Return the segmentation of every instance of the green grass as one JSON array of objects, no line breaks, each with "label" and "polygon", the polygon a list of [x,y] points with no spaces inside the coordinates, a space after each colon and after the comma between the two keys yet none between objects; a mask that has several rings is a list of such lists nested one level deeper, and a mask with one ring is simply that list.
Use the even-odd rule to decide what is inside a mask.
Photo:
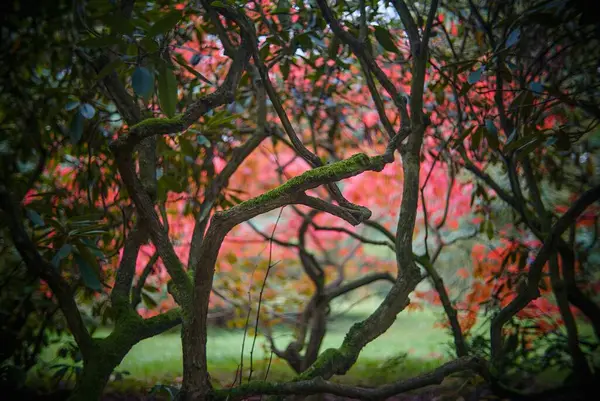
[{"label": "green grass", "polygon": [[[338,380],[373,385],[402,377],[409,377],[436,367],[441,363],[441,357],[448,349],[447,344],[451,339],[446,331],[433,327],[437,313],[433,311],[401,313],[392,327],[380,337],[365,347],[355,367],[344,377]],[[148,383],[176,381],[182,375],[182,357],[180,334],[175,330],[136,344],[117,369],[130,372],[131,379]],[[230,330],[218,328],[210,328],[207,348],[209,365],[212,377],[222,384],[232,383],[240,361],[243,336],[243,330]],[[331,322],[321,350],[331,347],[339,347],[348,329],[353,323],[367,316],[378,305],[376,300],[367,300]],[[259,334],[254,351],[253,358],[254,378],[263,378],[268,363],[269,353],[265,351],[263,338]],[[293,372],[284,361],[274,358],[270,366],[269,378],[273,380],[284,380],[293,376]],[[275,332],[276,344],[283,349],[292,338],[289,330],[277,329]],[[246,337],[244,357],[244,377],[249,376],[250,354],[253,337]],[[57,345],[44,351],[43,359],[49,361],[55,358]],[[409,355],[395,364],[390,364],[389,360],[405,353]],[[99,337],[109,334],[109,329],[103,329],[98,332]],[[341,308],[334,308],[332,313],[334,317]]]}]

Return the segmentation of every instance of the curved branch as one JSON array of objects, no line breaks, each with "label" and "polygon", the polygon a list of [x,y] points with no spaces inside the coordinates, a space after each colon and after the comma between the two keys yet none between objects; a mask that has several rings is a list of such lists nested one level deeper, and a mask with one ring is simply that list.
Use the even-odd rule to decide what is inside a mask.
[{"label": "curved branch", "polygon": [[515,299],[498,313],[492,321],[490,329],[492,352],[492,356],[498,358],[502,349],[502,327],[517,313],[540,295],[539,288],[539,282],[541,278],[544,265],[555,251],[556,245],[562,235],[576,219],[589,206],[600,199],[600,184],[584,193],[556,222],[546,237],[543,244],[536,257],[529,267],[529,272],[527,278],[527,284],[521,288],[519,293]]},{"label": "curved branch", "polygon": [[383,280],[393,283],[395,282],[395,278],[391,274],[387,273],[373,273],[364,276],[360,278],[349,282],[345,284],[327,291],[325,295],[329,301],[337,297],[345,294],[359,288],[372,283],[376,281]]},{"label": "curved branch", "polygon": [[0,208],[4,211],[14,244],[28,269],[47,282],[57,300],[66,319],[70,330],[78,345],[83,355],[87,358],[93,347],[92,337],[85,326],[69,285],[61,276],[56,268],[42,257],[28,235],[22,222],[23,218],[21,211],[21,207],[14,202],[10,193],[4,185],[0,183]]},{"label": "curved branch", "polygon": [[445,377],[453,373],[466,370],[472,370],[487,378],[487,368],[484,361],[475,357],[465,357],[447,363],[431,372],[410,379],[398,381],[376,388],[369,388],[357,387],[330,382],[318,377],[308,380],[285,383],[256,382],[231,389],[217,390],[214,395],[216,399],[221,400],[227,399],[232,400],[239,400],[254,395],[264,394],[279,395],[307,395],[325,393],[354,399],[375,401],[382,400],[398,394],[430,385],[441,383]]},{"label": "curved branch", "polygon": [[141,294],[146,281],[148,277],[151,273],[158,259],[158,254],[159,253],[155,252],[147,263],[136,285],[133,289],[131,298],[132,298],[131,302],[131,306],[136,309],[137,305],[141,302]]}]

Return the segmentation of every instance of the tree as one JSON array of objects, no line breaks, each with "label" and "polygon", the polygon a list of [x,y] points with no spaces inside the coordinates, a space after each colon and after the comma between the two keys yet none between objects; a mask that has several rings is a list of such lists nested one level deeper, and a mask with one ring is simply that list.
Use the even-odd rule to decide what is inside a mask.
[{"label": "tree", "polygon": [[[504,327],[525,308],[550,288],[555,299],[557,310],[568,333],[568,349],[576,375],[585,382],[592,376],[590,364],[582,350],[573,313],[568,304],[574,306],[590,320],[597,335],[598,307],[587,290],[592,283],[576,278],[576,233],[580,214],[598,199],[597,180],[591,179],[578,165],[579,156],[589,151],[588,138],[594,134],[597,123],[594,102],[589,97],[595,89],[590,67],[597,55],[587,46],[597,40],[597,26],[582,13],[582,4],[567,1],[552,3],[492,2],[485,9],[470,1],[468,13],[459,12],[463,4],[450,2],[444,5],[450,18],[440,22],[443,45],[431,52],[437,60],[431,62],[438,79],[430,85],[441,103],[450,102],[456,107],[437,107],[438,117],[452,122],[451,136],[454,159],[478,179],[477,196],[481,201],[482,227],[492,238],[497,232],[493,224],[497,203],[491,193],[515,211],[513,219],[515,230],[501,230],[498,234],[513,239],[491,280],[499,304],[491,324],[491,357],[497,369],[504,370],[518,343],[504,339]],[[573,204],[560,215],[556,199],[543,195],[553,188],[559,190],[565,186]],[[571,169],[565,155],[571,154],[580,173],[565,175]],[[457,29],[458,22],[463,33],[459,39],[450,32]],[[498,171],[508,175],[508,184],[499,179]],[[511,335],[514,339],[527,336],[524,331]],[[568,238],[562,235],[570,227],[571,233]],[[567,25],[566,19],[578,21]],[[592,86],[582,87],[583,81]]]},{"label": "tree", "polygon": [[[46,76],[50,85],[70,84],[57,94],[61,102],[35,143],[40,152],[33,154],[22,144],[12,144],[2,164],[10,167],[0,178],[0,204],[10,239],[28,270],[49,287],[81,352],[84,366],[71,399],[99,398],[112,372],[135,343],[181,323],[183,351],[182,399],[239,398],[253,394],[312,394],[326,392],[359,398],[381,398],[441,380],[455,370],[472,369],[496,380],[506,361],[502,327],[536,296],[545,261],[550,260],[551,285],[569,334],[569,350],[578,373],[586,380],[592,372],[580,349],[569,301],[595,322],[597,307],[575,282],[574,247],[560,237],[598,196],[597,186],[587,191],[558,219],[551,217],[540,197],[539,183],[530,162],[547,169],[544,150],[530,161],[515,156],[523,150],[510,144],[529,145],[529,131],[564,114],[581,124],[590,122],[569,108],[580,108],[593,116],[594,103],[587,86],[576,93],[563,89],[548,116],[528,109],[540,90],[538,78],[557,78],[552,61],[531,80],[527,50],[518,46],[529,20],[516,20],[516,9],[528,16],[544,15],[545,2],[534,5],[436,1],[410,6],[402,0],[390,2],[391,10],[376,2],[301,2],[207,2],[177,4],[125,1],[112,3],[94,2],[78,5],[69,16],[78,23],[71,48],[59,45],[60,61]],[[227,390],[213,390],[206,361],[207,326],[216,266],[227,234],[249,220],[284,206],[298,213],[298,244],[290,244],[261,231],[263,239],[295,248],[302,267],[314,285],[312,331],[306,353],[299,359],[306,335],[300,335],[286,352],[277,350],[301,374],[291,383],[251,383]],[[474,187],[455,178],[464,169],[471,171],[517,212],[525,229],[539,239],[537,257],[526,269],[528,283],[503,305],[491,324],[491,377],[482,358],[466,357],[471,351],[465,337],[472,322],[465,323],[434,265],[444,246],[456,240],[443,237],[443,226],[456,227],[458,217],[467,213],[466,198],[452,193]],[[451,324],[458,359],[425,376],[372,390],[335,385],[327,380],[352,368],[364,346],[386,331],[410,302],[410,295],[425,277],[431,279]],[[348,228],[333,228],[327,215],[377,231],[394,252],[396,272],[368,275],[326,286],[324,270],[306,245],[309,230],[341,232],[363,242],[379,242]],[[327,304],[337,294],[379,278],[393,283],[382,303],[370,317],[353,325],[341,346],[318,354],[325,328]],[[284,147],[293,158],[289,164],[279,165],[275,177],[283,182],[243,201],[229,185],[242,164],[265,161],[258,149],[269,137],[274,154]],[[402,193],[392,184],[398,209],[396,229],[370,219],[372,211],[357,204],[368,198],[358,192],[362,181],[390,173],[402,179]],[[94,338],[85,322],[77,294],[93,299],[92,312],[114,321],[114,329],[106,339]],[[162,274],[175,307],[143,316],[137,311],[140,301],[153,308],[151,279]],[[482,199],[483,229],[489,237],[496,234],[489,192],[477,183],[474,194]],[[511,179],[509,192],[496,183],[484,167],[503,160]],[[513,56],[525,59],[517,63],[516,96],[504,95],[508,61]],[[412,252],[417,218],[422,220],[425,249],[420,257]],[[569,44],[579,60],[587,80],[591,50]],[[528,184],[530,208],[519,185],[518,163]],[[532,29],[530,35],[535,49],[551,54],[546,45]],[[343,134],[361,124],[360,141],[348,141]],[[38,166],[33,174],[22,174],[17,167],[27,161]],[[458,34],[453,18],[471,27],[468,35]],[[141,249],[149,250],[146,266],[137,267]],[[28,122],[28,117],[6,107],[18,123]],[[22,87],[41,92],[37,82],[25,80]],[[489,83],[495,96],[473,91]],[[519,113],[511,112],[505,102],[518,102]],[[366,92],[371,100],[343,98]],[[372,147],[371,156],[360,151],[363,141]],[[27,70],[36,70],[42,62],[34,57]],[[435,237],[436,249],[429,253],[429,234]],[[47,143],[53,151],[51,159],[42,155]],[[483,80],[484,71],[493,71],[495,79]],[[188,236],[190,243],[180,247],[178,238]],[[484,54],[483,67],[470,71]],[[342,190],[336,182],[347,179],[350,184]],[[401,164],[393,163],[396,150],[401,154]],[[562,264],[558,264],[554,246],[558,246]],[[483,137],[491,150],[480,150]],[[482,287],[473,285],[471,295]]]}]

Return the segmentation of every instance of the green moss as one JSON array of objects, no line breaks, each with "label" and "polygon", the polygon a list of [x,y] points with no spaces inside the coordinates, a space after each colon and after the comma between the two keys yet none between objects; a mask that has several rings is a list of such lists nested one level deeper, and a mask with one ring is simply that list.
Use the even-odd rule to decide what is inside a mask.
[{"label": "green moss", "polygon": [[240,386],[227,389],[220,389],[213,392],[211,399],[214,400],[225,400],[229,398],[237,399],[246,396],[276,392],[279,384],[263,381],[252,381],[254,382],[247,383]]},{"label": "green moss", "polygon": [[143,131],[149,128],[155,129],[164,128],[164,129],[171,128],[175,125],[183,124],[183,114],[179,114],[172,118],[148,118],[136,124],[131,127],[130,131],[134,132],[139,131]]},{"label": "green moss", "polygon": [[305,371],[296,377],[293,381],[299,381],[313,379],[311,378],[322,376],[328,373],[337,374],[340,370],[340,368],[346,364],[345,362],[347,358],[345,354],[338,349],[330,348],[323,352],[311,366]]},{"label": "green moss", "polygon": [[359,332],[363,330],[366,323],[365,321],[361,321],[353,324],[346,334],[343,342],[342,349],[351,352],[358,348],[360,344],[356,344],[354,339]]},{"label": "green moss", "polygon": [[389,163],[385,161],[385,157],[380,155],[380,156],[371,157],[370,160],[371,165],[373,166],[373,170],[376,171],[382,171],[385,166],[385,165]]},{"label": "green moss", "polygon": [[357,173],[365,170],[383,168],[383,161],[381,157],[377,157],[371,158],[363,153],[358,153],[347,159],[309,170],[302,174],[292,178],[280,186],[257,197],[241,203],[236,207],[243,208],[254,207],[292,192],[292,190],[305,184],[316,183],[322,183],[334,181],[344,178],[350,177],[353,173]]}]

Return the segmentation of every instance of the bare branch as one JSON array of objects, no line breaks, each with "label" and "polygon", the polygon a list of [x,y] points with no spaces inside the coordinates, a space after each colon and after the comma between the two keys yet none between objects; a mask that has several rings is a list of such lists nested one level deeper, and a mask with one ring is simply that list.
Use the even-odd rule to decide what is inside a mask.
[{"label": "bare branch", "polygon": [[340,232],[344,233],[361,242],[365,244],[368,244],[382,246],[386,246],[395,252],[394,244],[388,241],[383,241],[373,240],[342,227],[325,226],[321,226],[313,222],[312,224],[314,228],[318,231],[331,231]]},{"label": "bare branch", "polygon": [[391,274],[387,273],[371,273],[360,278],[347,283],[336,288],[334,288],[326,292],[326,296],[329,301],[337,297],[345,294],[359,288],[372,283],[376,281],[384,280],[393,283],[395,282],[395,278]]},{"label": "bare branch", "polygon": [[394,0],[392,2],[404,26],[408,36],[411,46],[411,50],[415,58],[420,55],[420,51],[421,41],[417,26],[415,21],[411,14],[409,9],[407,5],[404,0]]},{"label": "bare branch", "polygon": [[141,294],[146,281],[148,277],[151,273],[158,259],[158,254],[156,251],[151,257],[144,268],[136,285],[133,289],[131,299],[132,297],[131,304],[134,309],[138,306],[141,301]]}]

